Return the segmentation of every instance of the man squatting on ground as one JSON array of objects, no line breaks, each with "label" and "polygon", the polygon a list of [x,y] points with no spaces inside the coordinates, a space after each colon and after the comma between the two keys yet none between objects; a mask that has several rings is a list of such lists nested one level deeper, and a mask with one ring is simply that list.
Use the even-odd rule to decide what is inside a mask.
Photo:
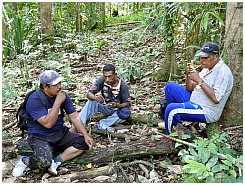
[{"label": "man squatting on ground", "polygon": [[219,46],[212,42],[208,42],[203,45],[200,52],[195,56],[199,57],[202,69],[202,70],[199,74],[192,66],[188,65],[186,80],[186,89],[178,84],[171,82],[166,85],[165,89],[165,93],[167,105],[164,116],[164,126],[159,123],[159,127],[166,128],[166,133],[169,134],[171,133],[172,127],[177,125],[177,123],[181,123],[184,121],[210,123],[218,121],[221,115],[226,102],[232,90],[233,82],[233,76],[230,69],[219,56]]},{"label": "man squatting on ground", "polygon": [[[31,170],[39,169],[42,170],[48,170],[50,174],[57,175],[57,167],[63,162],[74,158],[83,153],[85,150],[92,149],[94,142],[92,138],[88,134],[77,112],[76,111],[70,98],[63,90],[61,86],[61,82],[63,79],[58,73],[52,70],[46,70],[40,76],[40,87],[45,93],[47,103],[47,107],[44,106],[40,97],[36,91],[28,98],[26,109],[33,119],[33,121],[28,121],[28,143],[34,152],[34,154],[30,156],[22,156],[21,158],[13,170],[13,176],[18,177],[22,175],[28,166]],[[68,127],[64,126],[64,110],[74,125],[80,133],[70,132]],[[60,154],[53,159],[53,155],[54,151]]]},{"label": "man squatting on ground", "polygon": [[[90,118],[95,114],[99,112],[103,113],[103,114],[109,116],[106,118],[101,120],[93,126],[95,129],[102,130],[108,129],[109,131],[113,132],[115,131],[111,126],[117,123],[122,123],[126,121],[125,119],[130,115],[131,98],[129,92],[127,83],[122,79],[118,77],[115,71],[115,66],[111,64],[106,64],[103,68],[103,76],[99,77],[92,86],[89,90],[87,94],[87,98],[89,99],[86,104],[83,108],[79,115],[85,126],[88,118]],[[120,112],[116,111],[120,108],[129,108],[127,109],[123,109]],[[97,95],[98,92],[101,92],[101,94]]]}]

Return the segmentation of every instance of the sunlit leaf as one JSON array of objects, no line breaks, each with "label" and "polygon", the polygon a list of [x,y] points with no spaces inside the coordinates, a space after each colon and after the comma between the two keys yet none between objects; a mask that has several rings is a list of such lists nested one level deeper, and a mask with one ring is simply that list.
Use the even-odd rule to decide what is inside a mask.
[{"label": "sunlit leaf", "polygon": [[207,164],[209,167],[213,167],[217,162],[218,161],[218,157],[219,156],[215,155],[207,162]]},{"label": "sunlit leaf", "polygon": [[210,143],[208,146],[209,151],[214,154],[217,154],[218,149],[214,143]]}]

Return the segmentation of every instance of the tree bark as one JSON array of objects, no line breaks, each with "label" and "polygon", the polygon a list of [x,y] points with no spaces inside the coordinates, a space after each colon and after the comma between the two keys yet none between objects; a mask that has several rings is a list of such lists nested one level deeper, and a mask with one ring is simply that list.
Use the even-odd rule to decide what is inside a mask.
[{"label": "tree bark", "polygon": [[53,182],[58,183],[56,182],[63,183],[67,180],[65,179],[70,179],[70,181],[79,180],[89,178],[94,178],[98,176],[102,175],[106,176],[114,174],[116,171],[116,169],[112,166],[108,166],[110,165],[98,168],[88,170],[79,172],[75,172],[71,174],[63,175],[62,174],[59,178],[55,177],[48,178],[49,183],[50,182]]},{"label": "tree bark", "polygon": [[[39,2],[41,3],[38,3],[39,7],[39,9],[41,25],[42,35],[43,33],[44,37],[50,35],[52,35],[52,13],[51,15],[52,11],[52,3],[45,2],[43,3]],[[48,44],[53,45],[53,37],[50,36],[50,38],[44,41],[46,42],[43,43],[50,43]]]},{"label": "tree bark", "polygon": [[226,127],[233,125],[243,125],[243,15],[243,3],[235,2],[227,2],[226,21],[226,28],[225,32],[226,36],[225,45],[225,50],[224,59],[228,58],[228,64],[232,72],[234,78],[233,89],[230,95],[223,112],[221,118],[218,123]]},{"label": "tree bark", "polygon": [[[89,150],[78,156],[77,158],[73,159],[73,163],[74,162],[78,164],[86,164],[90,163],[97,164],[108,164],[112,162],[137,159],[145,157],[148,157],[152,155],[163,155],[176,154],[179,150],[174,147],[175,146],[175,142],[168,138],[161,138],[161,140],[157,140],[151,141],[150,137],[145,138],[147,139],[134,141],[129,141],[129,143],[121,143],[113,147],[101,148]],[[20,154],[26,154],[30,155],[30,149],[28,144],[24,142],[21,143],[17,145],[19,155]]]},{"label": "tree bark", "polygon": [[77,5],[76,12],[76,33],[80,33],[81,31],[81,22],[82,24],[81,15],[81,2],[77,2],[76,5]]},{"label": "tree bark", "polygon": [[126,160],[130,159],[130,160],[144,157],[148,157],[151,155],[164,155],[175,154],[179,151],[174,147],[175,142],[166,138],[163,138],[159,141],[152,141],[149,139],[136,141],[132,141],[128,143],[121,143],[118,146],[105,148],[97,149],[90,150],[81,155],[76,158],[75,163],[88,164],[88,163],[101,164],[107,164],[111,162]]},{"label": "tree bark", "polygon": [[6,34],[6,25],[4,19],[2,17],[2,38],[5,38]]},{"label": "tree bark", "polygon": [[101,6],[100,4],[101,8],[101,13],[102,25],[102,29],[106,28],[105,27],[105,2],[101,2]]}]

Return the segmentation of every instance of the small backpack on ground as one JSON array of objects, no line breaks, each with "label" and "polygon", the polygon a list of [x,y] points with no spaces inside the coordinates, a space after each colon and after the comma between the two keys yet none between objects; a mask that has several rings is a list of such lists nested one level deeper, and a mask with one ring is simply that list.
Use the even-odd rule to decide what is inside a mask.
[{"label": "small backpack on ground", "polygon": [[30,116],[29,118],[27,115],[26,109],[26,105],[28,100],[31,95],[32,94],[36,91],[39,95],[45,107],[47,106],[47,102],[46,99],[45,94],[40,88],[36,90],[34,90],[33,90],[27,93],[24,100],[20,105],[17,111],[16,115],[16,119],[19,121],[17,126],[19,127],[22,132],[22,139],[24,136],[25,131],[27,131],[27,125],[28,121],[32,120],[34,119]]},{"label": "small backpack on ground", "polygon": [[161,99],[163,100],[160,100],[160,110],[158,114],[160,117],[164,119],[164,115],[167,105],[167,103],[165,99]]}]

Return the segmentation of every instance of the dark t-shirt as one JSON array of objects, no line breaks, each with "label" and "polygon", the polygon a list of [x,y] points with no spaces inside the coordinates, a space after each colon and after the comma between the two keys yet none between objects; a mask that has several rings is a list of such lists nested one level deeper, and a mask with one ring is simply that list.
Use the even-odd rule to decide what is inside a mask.
[{"label": "dark t-shirt", "polygon": [[129,92],[127,82],[126,84],[125,80],[121,79],[121,83],[119,91],[112,89],[104,83],[104,77],[102,76],[98,78],[93,85],[89,90],[89,92],[92,92],[93,94],[97,94],[100,90],[102,95],[105,99],[106,103],[112,102],[121,103],[127,103],[130,107],[131,105],[131,98]]},{"label": "dark t-shirt", "polygon": [[66,114],[70,114],[76,111],[69,96],[66,93],[66,99],[61,105],[59,112],[58,118],[56,122],[53,126],[52,128],[46,128],[40,124],[37,120],[38,119],[43,116],[47,115],[48,113],[51,109],[54,103],[56,97],[50,98],[49,96],[45,95],[46,96],[47,106],[45,107],[40,97],[37,92],[34,92],[29,98],[27,102],[26,109],[28,114],[32,117],[34,121],[29,121],[27,125],[28,127],[28,134],[32,134],[38,136],[51,136],[56,134],[62,130],[64,126],[64,114],[66,111]]}]

